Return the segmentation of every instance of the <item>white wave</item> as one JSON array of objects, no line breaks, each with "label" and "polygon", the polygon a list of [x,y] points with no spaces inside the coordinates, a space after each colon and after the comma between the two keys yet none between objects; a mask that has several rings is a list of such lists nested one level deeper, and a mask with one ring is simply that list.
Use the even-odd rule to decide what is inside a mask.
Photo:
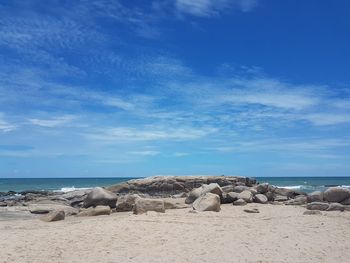
[{"label": "white wave", "polygon": [[63,187],[59,190],[55,190],[54,192],[64,192],[64,193],[80,190],[88,190],[92,188],[77,188],[73,186],[70,187]]},{"label": "white wave", "polygon": [[350,188],[350,185],[341,185],[341,187]]},{"label": "white wave", "polygon": [[293,189],[300,189],[306,187],[303,185],[297,185],[295,186],[279,186],[280,188]]}]

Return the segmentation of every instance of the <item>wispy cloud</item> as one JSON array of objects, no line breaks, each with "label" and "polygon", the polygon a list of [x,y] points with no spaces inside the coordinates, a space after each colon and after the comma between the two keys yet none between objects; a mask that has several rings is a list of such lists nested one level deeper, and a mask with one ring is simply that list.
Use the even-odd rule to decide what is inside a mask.
[{"label": "wispy cloud", "polygon": [[5,121],[4,114],[5,113],[0,112],[0,132],[9,132],[13,131],[18,127],[14,124],[12,124],[7,121]]},{"label": "wispy cloud", "polygon": [[148,156],[155,156],[160,154],[160,152],[158,151],[153,151],[150,150],[146,151],[132,151],[128,153],[135,155]]},{"label": "wispy cloud", "polygon": [[35,118],[27,120],[33,125],[35,125],[48,128],[52,128],[64,126],[72,122],[77,119],[77,116],[70,115],[66,115],[64,116],[56,117],[48,119],[37,119]]}]

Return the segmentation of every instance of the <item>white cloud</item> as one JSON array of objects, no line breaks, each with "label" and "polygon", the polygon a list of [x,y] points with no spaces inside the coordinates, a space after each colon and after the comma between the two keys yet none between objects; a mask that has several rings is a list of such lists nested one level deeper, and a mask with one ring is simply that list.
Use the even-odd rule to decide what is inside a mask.
[{"label": "white cloud", "polygon": [[0,132],[9,132],[13,131],[17,129],[17,126],[13,124],[6,121],[5,121],[4,117],[4,113],[0,112]]},{"label": "white cloud", "polygon": [[146,150],[148,151],[134,151],[128,152],[131,154],[145,156],[155,156],[160,154],[160,152],[158,151]]},{"label": "white cloud", "polygon": [[33,125],[35,125],[48,128],[52,128],[64,126],[69,123],[77,119],[77,116],[70,115],[66,115],[64,116],[56,117],[49,119],[37,119],[35,118],[27,120]]},{"label": "white cloud", "polygon": [[350,116],[349,114],[329,113],[312,113],[310,114],[306,114],[299,117],[302,119],[304,119],[309,121],[315,125],[321,126],[326,125],[335,125],[339,124],[350,123]]}]

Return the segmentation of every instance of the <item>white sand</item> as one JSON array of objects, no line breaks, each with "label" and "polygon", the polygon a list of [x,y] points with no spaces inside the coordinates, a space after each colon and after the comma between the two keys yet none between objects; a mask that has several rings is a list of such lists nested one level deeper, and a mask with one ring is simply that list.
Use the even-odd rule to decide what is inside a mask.
[{"label": "white sand", "polygon": [[[110,216],[104,216],[85,218],[70,217],[64,221],[48,223],[42,222],[38,219],[7,221],[0,222],[0,262],[85,262],[245,262],[350,262],[350,212],[325,212],[321,215],[302,215],[306,208],[291,206],[267,205],[250,204],[244,207],[236,207],[229,205],[222,205],[222,211],[218,213],[208,212],[197,214],[188,213],[189,209],[167,210],[165,214],[151,213],[143,215],[134,215],[130,213],[117,213]],[[260,210],[260,214],[246,214],[242,209],[256,207]]]}]

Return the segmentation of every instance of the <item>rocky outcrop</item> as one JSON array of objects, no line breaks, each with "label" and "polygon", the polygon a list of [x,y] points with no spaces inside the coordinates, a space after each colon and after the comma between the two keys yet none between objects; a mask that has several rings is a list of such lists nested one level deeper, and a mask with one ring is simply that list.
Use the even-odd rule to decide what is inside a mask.
[{"label": "rocky outcrop", "polygon": [[329,202],[334,202],[339,203],[350,197],[350,190],[346,188],[342,187],[329,187],[324,193],[324,199]]},{"label": "rocky outcrop", "polygon": [[209,211],[219,212],[221,208],[220,207],[220,197],[216,194],[211,193],[207,193],[203,195],[202,195],[194,201],[193,205],[193,209],[200,212]]},{"label": "rocky outcrop", "polygon": [[207,193],[211,193],[216,194],[221,197],[223,192],[220,186],[216,183],[212,183],[208,185],[205,184],[198,188],[196,188],[191,191],[186,199],[186,204],[190,204],[192,203],[198,198],[203,195]]},{"label": "rocky outcrop", "polygon": [[117,197],[114,193],[105,189],[100,187],[96,187],[88,194],[84,200],[83,206],[86,208],[90,207],[103,206],[109,206],[110,208],[114,208],[116,207]]},{"label": "rocky outcrop", "polygon": [[86,209],[82,208],[77,216],[95,216],[106,215],[110,215],[111,213],[111,208],[108,206],[98,206],[94,207],[90,207]]},{"label": "rocky outcrop", "polygon": [[157,199],[141,198],[137,198],[133,209],[133,213],[136,214],[141,214],[145,213],[149,211],[152,211],[164,213],[165,211],[164,201],[161,199]]},{"label": "rocky outcrop", "polygon": [[152,196],[169,197],[172,195],[184,192],[187,193],[194,189],[206,184],[216,183],[221,187],[233,185],[232,186],[240,185],[251,186],[256,185],[256,180],[251,178],[244,177],[226,176],[157,176],[147,178],[130,180],[126,182],[111,186],[107,188],[109,190],[115,193],[123,194],[132,193],[146,193]]},{"label": "rocky outcrop", "polygon": [[121,212],[132,211],[136,201],[136,199],[140,198],[140,196],[136,194],[127,194],[127,195],[119,197],[116,204],[116,210],[117,212]]},{"label": "rocky outcrop", "polygon": [[65,219],[65,212],[62,210],[54,210],[45,215],[40,218],[40,220],[47,222],[51,222],[63,220]]},{"label": "rocky outcrop", "polygon": [[328,209],[329,208],[329,204],[328,203],[320,202],[311,202],[313,203],[308,203],[306,207],[309,210],[319,210],[324,211]]}]

